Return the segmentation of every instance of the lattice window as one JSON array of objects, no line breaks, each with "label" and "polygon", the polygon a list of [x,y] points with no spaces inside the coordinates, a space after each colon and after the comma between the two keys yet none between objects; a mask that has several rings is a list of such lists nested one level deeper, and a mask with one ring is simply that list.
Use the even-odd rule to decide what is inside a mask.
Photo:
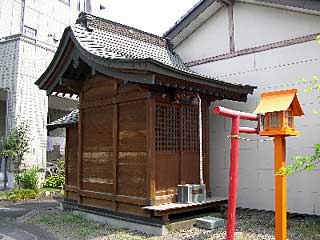
[{"label": "lattice window", "polygon": [[185,151],[199,151],[199,120],[198,109],[196,108],[189,108],[183,107],[182,110],[182,150]]},{"label": "lattice window", "polygon": [[268,113],[269,117],[268,122],[269,120],[268,124],[268,127],[271,128],[280,128],[281,126],[280,118],[281,116],[279,110],[278,112],[274,112]]},{"label": "lattice window", "polygon": [[179,151],[179,110],[177,106],[172,105],[158,104],[156,107],[155,140],[155,145],[156,151]]}]

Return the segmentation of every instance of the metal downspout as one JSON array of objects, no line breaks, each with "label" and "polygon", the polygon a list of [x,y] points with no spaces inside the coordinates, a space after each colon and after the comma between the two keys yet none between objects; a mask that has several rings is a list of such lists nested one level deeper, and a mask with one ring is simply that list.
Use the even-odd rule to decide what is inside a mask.
[{"label": "metal downspout", "polygon": [[[7,88],[2,90],[6,91],[6,109],[5,126],[5,137],[9,136],[8,135],[8,131],[9,113],[9,98],[10,90],[11,89]],[[4,180],[3,178],[4,186],[4,190],[8,189],[7,188],[8,179],[7,172],[7,160],[5,157],[4,162],[3,172]]]},{"label": "metal downspout", "polygon": [[202,102],[201,98],[199,94],[197,94],[199,106],[199,141],[200,149],[199,153],[200,165],[200,184],[202,185],[204,184],[203,171],[203,139],[202,137],[203,133],[202,116]]},{"label": "metal downspout", "polygon": [[21,20],[21,24],[20,28],[21,34],[23,34],[24,26],[25,12],[25,0],[22,0],[22,7]]}]

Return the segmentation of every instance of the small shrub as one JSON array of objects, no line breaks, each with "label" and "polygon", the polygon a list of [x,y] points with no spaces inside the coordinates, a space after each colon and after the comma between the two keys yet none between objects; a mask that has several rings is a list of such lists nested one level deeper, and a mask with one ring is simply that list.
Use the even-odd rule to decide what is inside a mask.
[{"label": "small shrub", "polygon": [[43,187],[50,188],[61,188],[63,185],[65,181],[65,180],[64,176],[57,174],[53,175],[52,175],[46,178],[45,182],[43,186]]},{"label": "small shrub", "polygon": [[35,199],[37,196],[37,192],[35,190],[29,189],[18,189],[20,190],[15,190],[7,193],[6,195],[6,199],[14,202],[24,200],[31,199]]},{"label": "small shrub", "polygon": [[43,187],[50,188],[62,188],[65,182],[65,160],[62,158],[57,160],[57,171],[56,173],[52,173],[48,176],[46,178]]},{"label": "small shrub", "polygon": [[15,176],[15,180],[18,185],[19,188],[26,189],[38,190],[39,178],[38,173],[40,168],[34,167],[33,168],[25,170]]}]

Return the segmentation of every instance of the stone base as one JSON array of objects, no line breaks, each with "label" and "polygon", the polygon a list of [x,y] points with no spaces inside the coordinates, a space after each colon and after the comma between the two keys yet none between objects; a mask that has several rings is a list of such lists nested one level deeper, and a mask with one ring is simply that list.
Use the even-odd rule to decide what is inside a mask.
[{"label": "stone base", "polygon": [[113,212],[115,213],[110,215],[110,211],[106,212],[95,210],[91,210],[93,208],[70,203],[63,201],[60,205],[60,209],[66,211],[72,211],[77,213],[81,215],[86,219],[91,220],[104,224],[106,224],[121,228],[123,228],[134,231],[138,231],[150,235],[160,236],[168,234],[168,229],[166,225],[162,221],[161,219],[155,221],[149,218],[145,218],[141,217],[134,218],[134,216],[130,214]]},{"label": "stone base", "polygon": [[111,225],[116,227],[123,228],[134,231],[138,231],[150,235],[160,236],[165,235],[168,233],[166,226],[164,225],[154,226],[156,225],[150,225],[142,223],[134,222],[118,219],[99,215],[80,211],[73,211],[78,213],[88,220],[92,220],[100,223],[105,224]]},{"label": "stone base", "polygon": [[197,227],[209,230],[211,230],[218,227],[223,227],[225,225],[225,221],[224,219],[211,216],[205,216],[207,217],[198,218],[196,221],[196,225]]}]

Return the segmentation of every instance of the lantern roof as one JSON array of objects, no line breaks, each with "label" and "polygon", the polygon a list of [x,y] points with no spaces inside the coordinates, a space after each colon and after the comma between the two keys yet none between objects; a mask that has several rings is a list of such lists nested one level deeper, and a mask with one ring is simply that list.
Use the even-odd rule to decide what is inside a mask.
[{"label": "lantern roof", "polygon": [[255,113],[260,114],[258,113],[263,114],[269,112],[284,111],[289,110],[290,106],[294,116],[299,116],[304,115],[304,113],[299,102],[297,95],[297,89],[290,89],[288,90],[283,90],[270,92],[266,92],[261,94],[261,99],[259,104],[255,111]]}]

